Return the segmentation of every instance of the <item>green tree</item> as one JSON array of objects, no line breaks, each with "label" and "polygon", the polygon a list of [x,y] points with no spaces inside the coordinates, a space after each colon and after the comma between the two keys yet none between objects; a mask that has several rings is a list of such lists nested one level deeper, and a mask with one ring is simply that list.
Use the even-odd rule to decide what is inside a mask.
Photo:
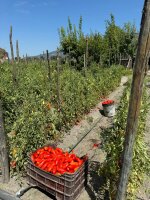
[{"label": "green tree", "polygon": [[103,51],[105,63],[108,65],[117,64],[119,63],[119,56],[121,48],[122,39],[124,34],[122,29],[118,26],[115,23],[115,19],[113,15],[111,13],[111,19],[106,21],[106,29],[104,37],[103,47],[104,51]]},{"label": "green tree", "polygon": [[106,30],[104,35],[103,36],[98,32],[93,33],[93,32],[87,35],[84,34],[82,30],[82,16],[80,17],[79,22],[78,28],[74,25],[71,22],[70,18],[68,18],[68,24],[67,28],[61,27],[59,31],[60,39],[60,43],[63,53],[69,57],[70,63],[75,62],[74,66],[76,66],[76,70],[77,69],[81,70],[84,65],[84,55],[86,51],[86,40],[88,37],[88,65],[89,67],[92,62],[99,63],[105,66],[110,66],[114,64],[119,64],[120,60],[120,54],[125,56],[128,57],[134,58],[135,53],[136,51],[137,43],[137,39],[138,33],[137,35],[135,26],[130,23],[128,23],[124,24],[123,28],[120,27],[116,25],[114,16],[111,13],[110,18],[110,19],[106,21]]},{"label": "green tree", "polygon": [[[61,27],[59,31],[60,41],[61,48],[64,54],[68,56],[71,61],[75,61],[77,64],[81,63],[83,62],[82,58],[84,49],[86,44],[85,45],[85,40],[84,35],[82,31],[82,17],[80,17],[79,22],[79,26],[78,30],[74,24],[73,26],[69,17],[68,20],[68,26],[66,31],[64,28],[65,27]],[[81,61],[82,59],[82,62]]]},{"label": "green tree", "polygon": [[68,55],[70,59],[75,61],[76,63],[76,68],[80,70],[84,66],[83,61],[84,63],[84,56],[86,49],[86,40],[88,37],[88,64],[89,64],[94,61],[98,63],[100,60],[100,54],[102,47],[102,35],[101,37],[100,33],[91,33],[88,35],[84,35],[83,31],[82,30],[82,17],[80,17],[79,22],[78,28],[77,30],[76,26],[71,24],[70,18],[68,18],[68,26],[66,31],[64,28],[65,27],[61,27],[59,31],[60,38],[60,42],[61,48],[64,53],[64,54]]},{"label": "green tree", "polygon": [[126,54],[132,58],[132,59],[134,58],[137,47],[138,38],[138,34],[136,28],[134,24],[133,25],[129,22],[127,23],[125,23],[123,28],[124,34],[124,38],[122,40],[122,52]]}]

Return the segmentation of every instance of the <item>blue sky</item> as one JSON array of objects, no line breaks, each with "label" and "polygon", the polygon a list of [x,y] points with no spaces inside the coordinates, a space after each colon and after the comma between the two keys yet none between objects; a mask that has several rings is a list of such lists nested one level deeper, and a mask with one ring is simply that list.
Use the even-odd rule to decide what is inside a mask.
[{"label": "blue sky", "polygon": [[145,0],[1,0],[0,13],[0,47],[5,49],[10,53],[9,40],[9,35],[10,25],[14,26],[13,27],[13,36],[14,50],[15,48],[15,43],[17,39],[19,40],[20,52],[21,56],[26,54],[31,55],[37,55],[41,53],[47,49],[51,51],[55,50],[59,45],[59,40],[58,29],[62,26],[67,27],[67,21],[68,15],[71,19],[72,23],[77,25],[81,14],[83,18],[83,31],[87,34],[92,30],[93,32],[98,31],[103,34],[105,30],[105,20],[109,19],[110,13],[111,13],[115,16],[116,24],[120,26],[129,21],[134,23],[139,31],[141,17],[144,1]]}]

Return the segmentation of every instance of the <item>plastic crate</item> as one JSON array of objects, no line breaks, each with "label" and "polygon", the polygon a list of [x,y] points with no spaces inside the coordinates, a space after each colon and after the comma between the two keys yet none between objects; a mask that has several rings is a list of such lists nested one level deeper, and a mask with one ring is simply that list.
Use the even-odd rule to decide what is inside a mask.
[{"label": "plastic crate", "polygon": [[88,162],[88,161],[87,157],[84,162],[81,166],[75,173],[69,174],[66,173],[60,176],[55,175],[51,173],[45,171],[41,169],[34,165],[30,159],[28,159],[27,170],[27,178],[30,185],[34,185],[40,188],[53,195],[58,200],[73,200],[77,199],[86,185],[87,183]]}]

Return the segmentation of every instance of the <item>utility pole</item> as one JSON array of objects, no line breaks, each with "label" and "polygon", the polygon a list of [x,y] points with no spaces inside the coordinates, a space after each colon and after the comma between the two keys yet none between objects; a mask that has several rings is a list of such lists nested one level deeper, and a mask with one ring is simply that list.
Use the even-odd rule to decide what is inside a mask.
[{"label": "utility pole", "polygon": [[133,76],[131,90],[130,97],[128,114],[127,121],[126,130],[124,147],[123,156],[123,162],[119,180],[118,190],[117,191],[116,200],[125,200],[126,198],[126,194],[129,175],[132,163],[133,154],[133,150],[138,124],[138,120],[140,109],[141,99],[143,87],[144,78],[145,78],[148,67],[149,54],[150,46],[150,0],[145,0],[143,11],[143,15],[142,16],[140,33],[138,43],[138,47],[136,56],[135,65],[133,71]]}]

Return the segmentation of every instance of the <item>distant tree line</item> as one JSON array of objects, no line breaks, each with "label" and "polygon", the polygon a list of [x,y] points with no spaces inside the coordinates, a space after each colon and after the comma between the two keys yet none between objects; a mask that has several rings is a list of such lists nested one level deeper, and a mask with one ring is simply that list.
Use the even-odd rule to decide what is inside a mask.
[{"label": "distant tree line", "polygon": [[[68,26],[66,30],[63,26],[59,30],[59,32],[61,49],[65,55],[67,55],[69,62],[73,62],[77,69],[81,70],[84,65],[84,55],[88,56],[87,61],[89,66],[93,62],[97,63],[104,66],[110,66],[114,64],[119,64],[122,57],[129,57],[133,60],[135,55],[137,45],[138,35],[135,25],[129,22],[124,24],[122,28],[116,25],[114,16],[111,13],[110,19],[106,21],[106,28],[104,36],[98,32],[93,33],[93,32],[87,35],[84,34],[82,30],[82,15],[80,18],[78,27],[72,24],[70,18],[68,18]],[[85,52],[88,51],[88,54]]]}]

